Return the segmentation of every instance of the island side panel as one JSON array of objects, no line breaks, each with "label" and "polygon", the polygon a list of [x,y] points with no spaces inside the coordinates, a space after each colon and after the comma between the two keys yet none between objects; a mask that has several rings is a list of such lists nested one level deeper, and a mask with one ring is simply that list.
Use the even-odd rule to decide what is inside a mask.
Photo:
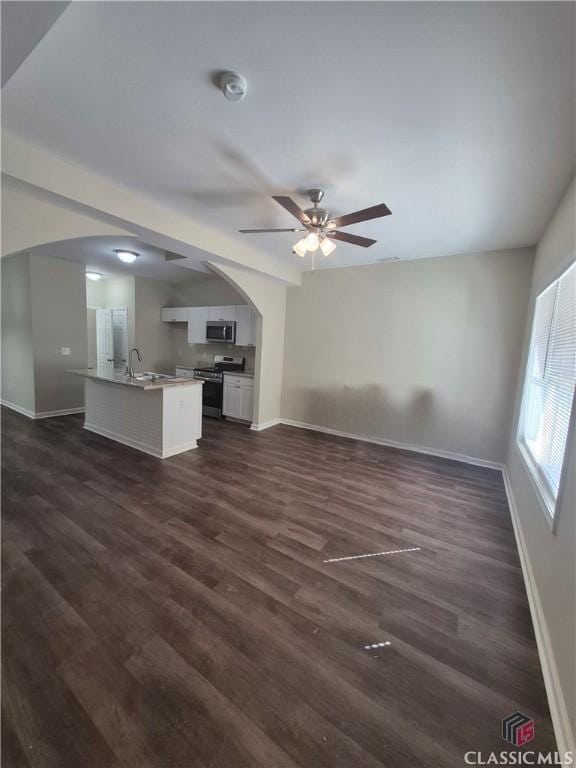
[{"label": "island side panel", "polygon": [[162,459],[162,417],[163,413],[162,402],[162,390],[146,390],[136,387],[131,387],[94,379],[85,379],[85,421],[84,428]]},{"label": "island side panel", "polygon": [[164,458],[198,447],[196,442],[202,435],[202,382],[197,381],[188,385],[182,385],[163,389],[163,434],[162,457]]}]

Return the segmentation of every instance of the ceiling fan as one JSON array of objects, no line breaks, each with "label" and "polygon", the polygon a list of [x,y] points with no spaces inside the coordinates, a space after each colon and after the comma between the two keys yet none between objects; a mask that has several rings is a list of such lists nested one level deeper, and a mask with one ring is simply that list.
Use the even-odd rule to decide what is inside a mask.
[{"label": "ceiling fan", "polygon": [[340,227],[344,227],[364,221],[391,215],[389,208],[383,203],[345,215],[331,218],[329,210],[317,207],[324,197],[324,190],[316,188],[306,191],[313,207],[303,210],[288,196],[273,196],[273,199],[295,217],[303,226],[299,228],[247,229],[242,229],[238,231],[246,234],[279,232],[308,232],[293,247],[293,252],[302,257],[309,251],[314,252],[319,248],[326,257],[335,250],[336,246],[333,241],[337,240],[364,247],[369,247],[378,241],[372,239],[336,230]]}]

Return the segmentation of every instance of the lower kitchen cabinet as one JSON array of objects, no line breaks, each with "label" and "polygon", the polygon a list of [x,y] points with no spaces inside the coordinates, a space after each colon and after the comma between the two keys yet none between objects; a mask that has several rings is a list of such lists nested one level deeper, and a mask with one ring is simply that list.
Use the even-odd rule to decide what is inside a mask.
[{"label": "lower kitchen cabinet", "polygon": [[253,379],[247,377],[224,374],[223,401],[223,415],[233,418],[245,421],[252,421],[253,411]]}]

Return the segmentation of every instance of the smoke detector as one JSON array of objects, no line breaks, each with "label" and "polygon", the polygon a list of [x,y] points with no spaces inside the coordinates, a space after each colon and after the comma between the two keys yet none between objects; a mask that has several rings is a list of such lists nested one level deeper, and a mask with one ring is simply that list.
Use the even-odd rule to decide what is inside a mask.
[{"label": "smoke detector", "polygon": [[241,100],[245,97],[247,90],[247,83],[244,77],[236,73],[229,71],[221,73],[220,80],[220,87],[224,95],[228,100],[236,102]]}]

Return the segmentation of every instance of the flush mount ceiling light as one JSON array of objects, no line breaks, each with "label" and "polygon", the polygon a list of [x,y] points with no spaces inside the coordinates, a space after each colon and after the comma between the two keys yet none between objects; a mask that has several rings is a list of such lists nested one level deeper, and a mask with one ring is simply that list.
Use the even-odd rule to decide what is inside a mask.
[{"label": "flush mount ceiling light", "polygon": [[338,228],[386,216],[391,214],[390,209],[383,203],[345,215],[337,217],[332,217],[327,209],[317,207],[325,195],[322,189],[315,188],[308,190],[307,194],[312,203],[312,207],[305,210],[301,209],[289,196],[273,196],[273,199],[298,220],[303,227],[299,229],[292,228],[274,229],[240,229],[240,233],[303,232],[308,233],[293,246],[293,252],[302,257],[308,252],[314,253],[319,247],[325,257],[335,251],[336,245],[332,240],[336,240],[367,248],[374,244],[376,240],[336,230]]},{"label": "flush mount ceiling light", "polygon": [[101,279],[102,278],[102,274],[97,272],[91,271],[87,271],[86,274],[86,278],[93,281],[97,281]]},{"label": "flush mount ceiling light", "polygon": [[117,255],[119,259],[125,263],[133,263],[139,256],[139,254],[135,252],[118,249],[113,250]]}]

